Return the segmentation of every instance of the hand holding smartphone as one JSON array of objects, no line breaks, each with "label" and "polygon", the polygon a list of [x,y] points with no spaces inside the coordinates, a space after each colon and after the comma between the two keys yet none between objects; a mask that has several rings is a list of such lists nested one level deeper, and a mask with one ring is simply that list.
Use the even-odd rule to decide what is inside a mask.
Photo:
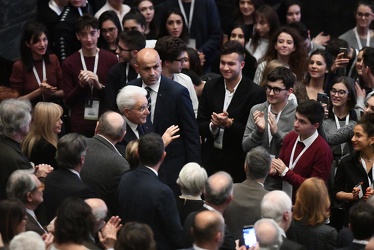
[{"label": "hand holding smartphone", "polygon": [[248,226],[244,226],[243,229],[243,236],[246,247],[249,248],[256,245],[257,243],[257,241],[254,227],[252,226],[254,225],[250,225]]}]

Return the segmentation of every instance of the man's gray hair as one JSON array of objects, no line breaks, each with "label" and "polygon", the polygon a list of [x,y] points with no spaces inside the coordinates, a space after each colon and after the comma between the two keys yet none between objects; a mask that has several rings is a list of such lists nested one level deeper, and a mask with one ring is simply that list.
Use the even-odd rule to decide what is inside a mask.
[{"label": "man's gray hair", "polygon": [[74,169],[80,162],[82,156],[85,156],[87,148],[87,143],[84,136],[76,133],[69,133],[60,138],[57,145],[56,158],[57,163],[61,168],[70,169]]},{"label": "man's gray hair", "polygon": [[9,246],[9,250],[45,250],[45,244],[41,236],[35,232],[31,231],[27,231],[19,234],[14,237],[10,242]]},{"label": "man's gray hair", "polygon": [[27,201],[27,193],[37,188],[37,186],[32,176],[34,172],[34,169],[29,169],[25,170],[17,170],[12,173],[9,178],[7,183],[6,190],[8,198],[16,198],[20,200],[24,203],[28,202]]},{"label": "man's gray hair", "polygon": [[205,186],[205,191],[204,193],[205,197],[205,201],[211,203],[215,205],[223,205],[233,193],[233,181],[231,176],[227,173],[223,171],[220,171],[210,176],[207,180]]},{"label": "man's gray hair", "polygon": [[248,178],[253,179],[253,180],[266,178],[269,172],[271,163],[271,158],[269,153],[262,146],[258,146],[258,147],[252,149],[247,153],[245,161],[246,167],[246,173]]},{"label": "man's gray hair", "polygon": [[129,108],[127,109],[133,108],[136,103],[138,97],[141,96],[145,96],[147,95],[147,91],[143,88],[137,86],[129,85],[121,89],[118,94],[116,100],[117,105],[121,113],[123,113],[124,108]]},{"label": "man's gray hair", "polygon": [[27,127],[28,127],[31,121],[31,115],[32,107],[30,101],[26,100],[12,99],[8,99],[1,102],[0,107],[0,133],[8,137],[12,137],[21,132]]},{"label": "man's gray hair", "polygon": [[204,190],[204,186],[207,179],[207,173],[205,169],[198,164],[193,162],[184,165],[179,174],[179,176],[176,182],[179,186],[181,189],[181,193],[185,195],[201,195],[202,191]]},{"label": "man's gray hair", "polygon": [[290,197],[283,191],[278,190],[274,190],[266,194],[263,198],[261,202],[261,212],[262,218],[268,218],[272,219],[278,223],[282,221],[283,219],[283,213],[286,211],[290,211],[292,208],[292,202]]}]

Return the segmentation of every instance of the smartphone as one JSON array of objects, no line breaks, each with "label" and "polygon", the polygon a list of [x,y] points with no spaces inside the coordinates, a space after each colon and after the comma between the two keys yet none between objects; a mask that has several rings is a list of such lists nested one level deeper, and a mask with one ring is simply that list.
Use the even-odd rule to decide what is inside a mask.
[{"label": "smartphone", "polygon": [[339,54],[344,53],[343,56],[343,58],[348,58],[348,49],[343,47],[340,47],[339,50]]},{"label": "smartphone", "polygon": [[327,104],[328,106],[329,102],[329,98],[327,94],[325,93],[317,93],[317,101],[323,104]]},{"label": "smartphone", "polygon": [[255,233],[255,229],[254,229],[253,225],[248,225],[250,226],[244,226],[243,229],[243,234],[244,242],[247,248],[251,247],[256,245],[257,241]]}]

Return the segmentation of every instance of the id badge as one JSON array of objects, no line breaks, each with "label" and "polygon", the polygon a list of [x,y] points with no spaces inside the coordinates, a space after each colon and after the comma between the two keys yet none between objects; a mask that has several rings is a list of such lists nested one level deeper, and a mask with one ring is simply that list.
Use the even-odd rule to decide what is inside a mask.
[{"label": "id badge", "polygon": [[222,128],[220,128],[219,131],[216,136],[214,143],[214,147],[218,149],[222,149],[223,145],[223,139],[224,129]]},{"label": "id badge", "polygon": [[84,119],[87,120],[98,120],[99,116],[99,101],[98,99],[94,99],[90,98],[86,100],[85,104],[84,115]]},{"label": "id badge", "polygon": [[363,196],[363,194],[362,185],[360,184],[357,186],[360,190],[358,196],[360,200]]}]

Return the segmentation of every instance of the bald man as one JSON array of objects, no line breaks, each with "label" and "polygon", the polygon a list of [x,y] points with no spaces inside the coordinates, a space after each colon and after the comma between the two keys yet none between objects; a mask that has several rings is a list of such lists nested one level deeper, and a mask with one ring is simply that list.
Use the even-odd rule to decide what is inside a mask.
[{"label": "bald man", "polygon": [[198,213],[195,218],[192,228],[192,233],[194,241],[192,249],[210,249],[212,250],[219,249],[223,242],[225,225],[224,220],[222,216],[219,212],[215,211],[211,211],[207,210],[208,211],[203,211]]},{"label": "bald man", "polygon": [[266,219],[261,219],[256,222],[254,226],[257,241],[260,248],[260,249],[264,248],[265,249],[279,249],[282,243],[282,238],[281,233],[277,224],[274,220],[265,218]]},{"label": "bald man", "polygon": [[116,112],[108,111],[103,114],[97,123],[95,130],[95,135],[91,138],[87,139],[88,150],[85,159],[84,166],[80,173],[82,181],[93,188],[101,199],[107,204],[109,211],[109,215],[118,214],[118,208],[116,196],[116,192],[120,177],[122,173],[129,169],[129,165],[125,158],[119,153],[115,146],[124,136],[126,132],[126,124],[123,117]]},{"label": "bald man", "polygon": [[188,162],[200,162],[200,143],[198,127],[195,118],[188,90],[184,87],[161,75],[161,67],[162,63],[156,50],[148,48],[139,51],[137,55],[135,68],[141,78],[129,82],[128,85],[135,85],[146,89],[149,93],[150,113],[147,118],[151,120],[155,132],[162,136],[167,129],[172,125],[178,125],[180,129],[180,138],[173,140],[166,149],[167,155],[159,171],[159,176],[162,181],[172,188],[175,194],[179,194],[179,189],[176,183],[181,168]]}]

